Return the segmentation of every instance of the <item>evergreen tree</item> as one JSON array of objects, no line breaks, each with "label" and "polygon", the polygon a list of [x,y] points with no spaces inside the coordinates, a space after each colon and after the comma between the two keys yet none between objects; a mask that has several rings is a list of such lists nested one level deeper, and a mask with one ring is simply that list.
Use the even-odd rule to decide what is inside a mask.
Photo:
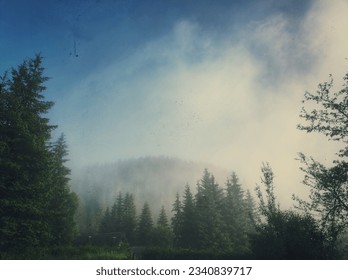
[{"label": "evergreen tree", "polygon": [[164,206],[162,206],[160,212],[157,222],[157,226],[159,226],[163,227],[168,228],[169,226],[167,215],[165,211]]},{"label": "evergreen tree", "polygon": [[173,237],[173,236],[168,220],[167,215],[163,206],[162,205],[160,212],[157,222],[156,226],[153,233],[153,244],[162,247],[167,247],[172,245]]},{"label": "evergreen tree", "polygon": [[19,250],[34,246],[40,246],[50,243],[50,221],[48,220],[47,209],[50,196],[50,187],[47,179],[50,173],[50,158],[51,154],[48,148],[51,132],[55,127],[49,124],[49,120],[44,116],[53,105],[53,102],[45,101],[42,92],[46,89],[44,85],[47,79],[43,74],[42,57],[38,54],[34,59],[26,60],[16,69],[12,69],[10,78],[5,75],[1,78],[0,95],[0,179],[0,251]]},{"label": "evergreen tree", "polygon": [[134,201],[134,196],[131,194],[127,192],[124,198],[123,207],[122,232],[123,231],[124,232],[129,243],[133,244],[134,240],[135,231],[136,225],[136,209]]},{"label": "evergreen tree", "polygon": [[255,230],[255,226],[258,221],[259,223],[259,217],[254,200],[249,190],[247,190],[245,200],[246,221],[247,232],[249,233],[253,233]]},{"label": "evergreen tree", "polygon": [[224,250],[229,247],[228,236],[224,233],[223,228],[222,212],[223,196],[222,190],[219,187],[215,180],[214,176],[209,173],[207,169],[205,169],[202,179],[197,185],[198,189],[196,196],[196,205],[198,229],[198,245],[200,248],[217,250]]},{"label": "evergreen tree", "polygon": [[224,219],[224,227],[229,237],[233,251],[239,253],[244,252],[247,248],[247,229],[248,215],[246,210],[246,206],[244,198],[244,192],[239,184],[239,180],[236,174],[232,173],[231,177],[227,179],[226,186],[226,196],[224,200],[224,209],[223,213]]},{"label": "evergreen tree", "polygon": [[[104,232],[104,230],[101,230],[101,222],[105,213],[102,206],[96,198],[97,188],[93,188],[92,187],[93,191],[87,193],[85,200],[78,204],[77,219],[79,227],[79,233],[82,234],[89,234],[87,235],[95,234],[101,231]],[[108,232],[112,229],[108,229],[107,232]]]},{"label": "evergreen tree", "polygon": [[121,192],[120,192],[117,197],[115,202],[112,207],[110,215],[111,215],[111,224],[110,231],[113,232],[119,232],[123,231],[122,225],[123,217],[123,213],[124,205],[123,196]]},{"label": "evergreen tree", "polygon": [[129,243],[133,244],[135,240],[135,233],[137,222],[136,212],[136,208],[134,202],[134,196],[127,192],[125,196],[120,192],[111,208],[107,207],[102,218],[100,222],[99,232],[103,233],[118,232],[124,233]]},{"label": "evergreen tree", "polygon": [[176,199],[173,205],[173,209],[172,212],[174,213],[172,218],[171,221],[172,228],[174,235],[174,245],[179,247],[182,234],[182,205],[180,199],[179,193],[176,194]]},{"label": "evergreen tree", "polygon": [[189,185],[186,185],[183,199],[182,214],[182,221],[179,246],[189,248],[194,248],[198,246],[197,239],[198,232],[196,214],[195,204],[193,195],[191,192]]},{"label": "evergreen tree", "polygon": [[112,217],[110,211],[110,209],[111,208],[107,207],[101,220],[100,225],[99,231],[102,233],[105,233],[113,231],[111,229]]},{"label": "evergreen tree", "polygon": [[53,102],[45,101],[42,92],[47,88],[43,85],[48,79],[43,74],[42,57],[38,55],[34,58],[25,61],[15,69],[12,69],[10,77],[6,74],[0,79],[0,195],[0,251],[18,255],[22,252],[27,256],[36,247],[68,243],[73,239],[75,230],[74,216],[77,206],[77,195],[70,191],[68,175],[70,171],[65,165],[67,153],[67,146],[63,135],[54,143],[50,145],[51,133],[55,126],[49,124],[49,119],[45,117],[49,109],[53,106]]},{"label": "evergreen tree", "polygon": [[151,211],[148,203],[146,202],[145,202],[140,215],[138,221],[136,232],[137,241],[138,245],[142,245],[144,246],[149,245],[153,244],[152,243],[153,223]]},{"label": "evergreen tree", "polygon": [[51,148],[52,155],[51,158],[51,176],[50,178],[51,182],[48,204],[48,218],[51,225],[51,243],[56,245],[59,244],[66,244],[72,241],[76,232],[76,226],[74,218],[78,203],[77,195],[70,191],[68,174],[70,174],[70,169],[63,164],[67,161],[66,157],[68,154],[64,135],[62,134]]}]

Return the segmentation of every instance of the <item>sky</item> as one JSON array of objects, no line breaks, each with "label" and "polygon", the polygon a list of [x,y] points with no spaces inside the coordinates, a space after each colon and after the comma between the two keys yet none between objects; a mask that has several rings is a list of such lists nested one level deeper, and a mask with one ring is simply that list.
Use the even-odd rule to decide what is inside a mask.
[{"label": "sky", "polygon": [[332,162],[338,143],[329,142],[322,135],[312,135],[296,129],[305,91],[315,92],[319,83],[327,81],[332,73],[337,88],[343,84],[342,78],[348,69],[348,0],[318,0],[314,1],[288,0],[248,0],[238,1],[216,0],[147,0],[50,0],[0,0],[0,74],[40,52],[44,58],[43,63],[48,78],[46,97],[56,103],[49,113],[50,122],[59,126],[54,135],[65,134],[69,148],[70,165],[72,169],[87,165],[148,156],[167,156],[217,165],[237,173],[243,185],[253,189],[260,180],[260,167],[263,162],[269,162],[275,174],[276,194],[285,205],[291,205],[291,194],[305,195],[300,168],[300,163],[296,160],[298,152],[303,152],[328,165]]}]

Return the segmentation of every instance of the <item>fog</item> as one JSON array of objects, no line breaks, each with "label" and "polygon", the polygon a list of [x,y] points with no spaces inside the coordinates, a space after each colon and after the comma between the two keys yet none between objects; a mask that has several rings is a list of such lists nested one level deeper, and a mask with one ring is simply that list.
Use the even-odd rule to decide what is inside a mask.
[{"label": "fog", "polygon": [[116,202],[119,195],[124,196],[127,192],[134,195],[135,204],[139,214],[145,202],[149,203],[153,215],[156,220],[162,206],[163,206],[168,216],[172,217],[172,206],[178,193],[182,201],[185,186],[188,185],[194,194],[197,190],[197,184],[202,178],[204,169],[208,169],[214,176],[217,182],[223,190],[227,179],[231,174],[226,170],[210,164],[185,161],[177,158],[159,157],[142,157],[144,158],[130,159],[117,161],[111,164],[94,165],[80,169],[74,172],[72,188],[79,194],[82,207],[98,208],[103,211],[108,207],[110,208]]},{"label": "fog", "polygon": [[[5,70],[38,52],[42,51],[47,76],[52,77],[47,83],[47,99],[55,101],[55,105],[48,116],[53,124],[59,125],[54,137],[64,132],[69,146],[69,163],[74,179],[82,167],[109,164],[122,160],[161,156],[218,166],[229,172],[235,171],[246,188],[253,189],[260,180],[260,167],[263,162],[269,162],[275,174],[276,193],[284,208],[292,205],[291,194],[306,195],[305,189],[301,183],[303,175],[299,169],[300,163],[295,160],[299,151],[312,156],[325,164],[330,165],[338,149],[338,143],[329,142],[321,135],[310,135],[296,129],[305,91],[315,92],[319,83],[327,81],[332,73],[336,89],[340,87],[348,65],[347,55],[348,41],[346,34],[348,4],[345,0],[329,1],[221,1],[202,1],[201,5],[180,1],[164,3],[154,0],[145,5],[142,1],[56,1],[48,6],[36,1],[32,3],[0,2],[2,10],[0,35],[7,39],[0,46],[4,58],[0,68]],[[19,19],[13,22],[13,14]]]},{"label": "fog", "polygon": [[[61,129],[66,133],[70,148],[71,165],[75,168],[79,166],[97,163],[113,162],[122,159],[161,155],[214,164],[237,173],[244,185],[252,189],[260,180],[260,167],[263,162],[269,162],[275,172],[276,193],[285,206],[292,205],[291,194],[305,195],[301,182],[303,175],[299,169],[300,163],[295,160],[299,151],[312,156],[326,164],[330,164],[337,149],[337,143],[329,142],[321,135],[309,135],[295,128],[301,121],[299,117],[304,91],[316,91],[318,83],[328,81],[329,74],[333,74],[335,85],[340,86],[347,67],[348,38],[343,30],[348,24],[346,15],[348,4],[344,1],[315,1],[305,15],[296,21],[279,12],[259,20],[251,21],[232,33],[230,28],[223,36],[215,36],[208,32],[198,23],[189,19],[175,21],[170,32],[138,46],[132,54],[110,62],[108,66],[75,84],[69,96],[57,105],[66,117]],[[79,112],[71,112],[80,107],[81,99],[85,105]]]}]

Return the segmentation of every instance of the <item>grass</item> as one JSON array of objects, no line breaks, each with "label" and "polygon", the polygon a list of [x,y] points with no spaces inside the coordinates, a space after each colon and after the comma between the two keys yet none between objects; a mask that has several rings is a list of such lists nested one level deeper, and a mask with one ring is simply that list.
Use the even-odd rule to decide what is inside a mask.
[{"label": "grass", "polygon": [[19,260],[122,260],[129,259],[131,255],[129,248],[126,246],[120,247],[103,247],[99,246],[87,245],[81,246],[56,246],[41,248],[31,248],[24,251],[7,253],[1,253],[0,259]]}]

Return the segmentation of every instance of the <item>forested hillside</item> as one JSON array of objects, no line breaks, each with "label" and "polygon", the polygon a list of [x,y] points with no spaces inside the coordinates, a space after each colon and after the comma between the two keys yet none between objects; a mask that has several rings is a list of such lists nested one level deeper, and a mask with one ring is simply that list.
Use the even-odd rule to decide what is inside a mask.
[{"label": "forested hillside", "polygon": [[[195,189],[197,183],[201,178],[203,170],[206,168],[213,172],[219,182],[224,182],[229,175],[228,171],[218,167],[201,163],[189,162],[175,158],[159,157],[144,157],[144,158],[124,160],[116,162],[112,164],[96,165],[91,166],[75,171],[72,180],[72,189],[79,195],[80,201],[80,207],[78,213],[78,219],[81,232],[96,231],[101,212],[105,210],[107,206],[111,207],[120,192],[125,193],[129,192],[134,195],[135,204],[138,211],[142,208],[144,202],[147,200],[156,216],[163,205],[169,216],[171,216],[171,205],[176,193],[181,193],[187,183]],[[85,225],[89,225],[88,230]]]}]

